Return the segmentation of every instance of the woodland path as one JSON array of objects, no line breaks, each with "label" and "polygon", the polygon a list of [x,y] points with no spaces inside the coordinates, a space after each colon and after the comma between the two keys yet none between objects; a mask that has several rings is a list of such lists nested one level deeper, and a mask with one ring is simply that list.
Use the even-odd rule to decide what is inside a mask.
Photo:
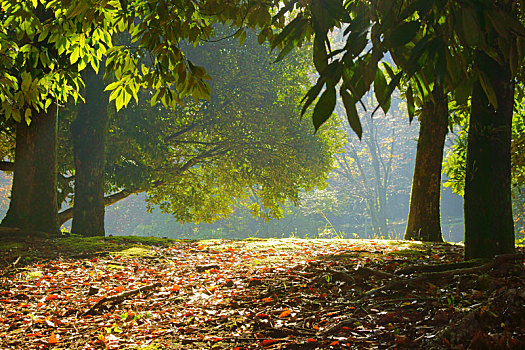
[{"label": "woodland path", "polygon": [[306,349],[473,348],[508,349],[525,348],[525,275],[522,255],[506,256],[496,261],[461,263],[463,247],[458,245],[372,240],[318,240],[284,239],[231,241],[225,240],[171,242],[169,246],[155,247],[136,245],[119,253],[103,251],[87,254],[68,254],[23,265],[18,261],[3,265],[0,275],[0,349],[7,349]]}]

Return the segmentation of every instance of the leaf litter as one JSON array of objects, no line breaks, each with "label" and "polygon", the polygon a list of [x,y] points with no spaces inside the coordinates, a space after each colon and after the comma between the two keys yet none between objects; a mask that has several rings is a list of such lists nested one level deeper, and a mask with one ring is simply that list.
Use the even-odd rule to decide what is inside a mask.
[{"label": "leaf litter", "polygon": [[140,255],[114,253],[78,258],[61,257],[29,264],[23,270],[5,265],[0,273],[0,349],[234,349],[392,349],[396,348],[475,349],[510,349],[525,348],[525,277],[522,248],[517,254],[500,257],[492,261],[461,262],[463,247],[458,245],[372,240],[316,240],[285,239],[277,240],[174,242],[170,247],[156,247],[152,253]]}]

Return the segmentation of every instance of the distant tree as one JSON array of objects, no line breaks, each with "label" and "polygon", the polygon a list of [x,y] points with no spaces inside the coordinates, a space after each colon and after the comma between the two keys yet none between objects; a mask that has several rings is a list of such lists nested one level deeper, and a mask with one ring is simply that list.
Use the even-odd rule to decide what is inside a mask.
[{"label": "distant tree", "polygon": [[[195,63],[205,67],[213,79],[210,83],[212,92],[210,101],[186,101],[183,107],[169,109],[159,104],[152,107],[144,103],[134,104],[114,115],[110,123],[106,156],[107,191],[106,204],[111,204],[132,194],[147,191],[149,203],[175,215],[180,221],[199,221],[210,222],[230,214],[236,199],[247,195],[248,190],[257,194],[258,201],[251,202],[252,213],[266,218],[281,216],[281,206],[288,200],[297,203],[299,191],[321,185],[331,167],[331,156],[339,142],[331,140],[332,129],[315,135],[307,122],[298,118],[300,99],[310,81],[306,53],[299,53],[278,64],[272,64],[266,48],[259,46],[253,34],[248,34],[245,44],[241,48],[235,40],[223,40],[217,43],[209,43],[196,48],[184,47],[185,52]],[[68,209],[60,213],[61,222],[71,218],[72,210]]]},{"label": "distant tree", "polygon": [[[389,210],[390,204],[388,199],[396,193],[405,190],[409,186],[410,179],[406,177],[406,168],[407,160],[402,155],[409,154],[413,143],[408,130],[408,120],[401,101],[397,98],[395,107],[388,114],[378,113],[372,117],[373,103],[372,95],[370,93],[364,100],[368,112],[361,110],[363,117],[363,132],[360,140],[353,135],[349,125],[345,124],[343,128],[348,133],[347,142],[344,146],[343,153],[336,155],[336,161],[337,167],[334,171],[335,176],[329,188],[336,189],[342,193],[346,193],[349,201],[353,200],[357,202],[352,211],[364,212],[376,236],[387,237],[391,234],[388,222],[391,217]],[[336,109],[342,116],[344,112],[337,105]]]}]

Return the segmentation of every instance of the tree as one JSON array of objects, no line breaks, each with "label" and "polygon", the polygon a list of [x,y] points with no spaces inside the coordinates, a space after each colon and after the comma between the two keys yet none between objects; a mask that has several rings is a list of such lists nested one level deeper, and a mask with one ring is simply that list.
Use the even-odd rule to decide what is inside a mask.
[{"label": "tree", "polygon": [[[56,138],[40,136],[39,124],[51,124],[47,129],[56,129],[56,105],[67,101],[69,97],[77,98],[82,81],[79,73],[90,64],[96,72],[103,57],[106,53],[108,70],[113,72],[118,80],[108,89],[113,91],[109,98],[116,101],[117,109],[128,104],[142,86],[158,91],[152,98],[171,106],[187,94],[197,97],[207,97],[207,86],[204,81],[205,73],[186,60],[183,54],[177,47],[180,41],[186,39],[195,42],[210,35],[214,21],[229,21],[233,24],[240,26],[251,22],[262,25],[270,20],[269,13],[257,2],[235,2],[224,4],[211,1],[196,7],[192,1],[182,1],[175,5],[168,1],[147,2],[138,0],[129,2],[105,1],[51,1],[42,3],[38,0],[23,2],[7,0],[1,2],[2,12],[0,35],[2,46],[1,72],[2,76],[0,109],[6,117],[29,123],[32,117],[42,118],[48,114],[49,123],[32,123],[31,132],[18,132],[20,146],[16,158],[28,160],[16,166],[12,208],[4,221],[5,225],[43,230],[52,232],[57,231],[56,208]],[[116,29],[130,32],[135,46],[131,48],[122,46],[111,48],[111,34]],[[49,181],[42,182],[40,187],[31,186],[32,177],[25,175],[36,173],[44,175]],[[46,149],[49,162],[39,162],[33,157],[38,154],[31,148]],[[154,58],[147,66],[143,58],[152,53]],[[37,141],[49,143],[45,145],[35,145]],[[47,216],[46,220],[35,217]]]},{"label": "tree", "polygon": [[[122,199],[134,193],[148,192],[150,204],[173,214],[181,221],[198,221],[211,222],[230,214],[236,199],[256,192],[258,200],[250,203],[251,211],[264,219],[281,216],[281,206],[288,201],[297,203],[299,191],[321,185],[331,167],[331,156],[338,146],[338,142],[330,140],[331,130],[314,135],[306,120],[290,117],[298,114],[299,100],[309,82],[310,69],[304,52],[288,57],[284,62],[272,65],[266,47],[259,47],[255,35],[248,33],[245,43],[240,48],[235,40],[222,40],[216,43],[208,43],[196,48],[182,47],[190,59],[206,69],[213,79],[211,83],[211,101],[194,101],[187,99],[182,107],[168,109],[159,103],[152,107],[142,99],[117,113],[110,113],[110,123],[106,156],[106,203],[114,203],[113,199]],[[68,209],[59,215],[64,221],[70,218],[72,210]],[[225,28],[218,28],[218,36],[226,37]]]},{"label": "tree", "polygon": [[[525,138],[523,116],[524,113],[521,92],[521,87],[518,87],[514,101],[514,111],[512,123],[511,150],[511,165],[512,193],[515,230],[516,235],[522,230],[523,214],[523,192],[522,188],[525,181],[524,173],[524,166],[525,160],[524,153]],[[445,185],[446,187],[450,187],[454,192],[460,195],[464,195],[465,191],[466,162],[468,129],[468,121],[469,115],[462,115],[460,114],[458,118],[459,124],[459,129],[453,145],[447,154],[444,166],[444,172],[449,179]]]},{"label": "tree", "polygon": [[[307,94],[303,111],[321,95],[314,109],[313,122],[317,128],[328,119],[335,105],[336,85],[341,81],[340,93],[344,100],[348,118],[353,129],[360,135],[360,125],[355,106],[372,84],[380,106],[388,111],[391,94],[406,73],[409,78],[422,71],[429,60],[436,70],[436,78],[431,81],[419,80],[418,87],[423,95],[427,95],[434,83],[442,77],[450,89],[460,89],[467,98],[472,95],[476,102],[490,102],[491,107],[473,105],[471,118],[477,120],[471,132],[479,146],[469,147],[471,156],[467,156],[471,165],[483,163],[481,170],[472,172],[474,167],[470,167],[474,180],[467,188],[472,195],[466,196],[465,213],[467,242],[466,257],[486,257],[514,251],[514,245],[509,244],[513,235],[509,225],[510,189],[508,166],[509,131],[491,134],[501,141],[496,142],[480,131],[497,125],[508,131],[508,101],[512,96],[507,89],[513,85],[510,80],[517,78],[522,57],[518,44],[525,35],[525,29],[519,21],[521,8],[513,1],[488,1],[457,3],[453,1],[410,2],[402,6],[404,2],[372,2],[327,0],[322,2],[291,2],[276,16],[281,16],[296,7],[295,17],[273,40],[275,46],[280,45],[283,55],[308,36],[314,34],[314,61],[320,77]],[[390,79],[388,83],[378,64],[385,53],[404,47],[409,49],[408,68],[397,73],[387,68]],[[347,45],[342,49],[330,53],[327,33],[335,26],[346,27]],[[442,23],[446,30],[437,33],[425,30],[427,21]],[[488,75],[485,54],[497,64],[498,76]],[[485,216],[476,215],[475,207],[485,205]],[[495,191],[482,190],[489,180]],[[495,88],[502,88],[505,83],[507,88],[495,93]],[[497,225],[500,233],[497,237],[493,230]],[[503,169],[501,175],[495,175],[496,169]],[[479,99],[484,92],[486,99]],[[479,147],[490,143],[491,147]],[[474,56],[481,57],[476,62]],[[407,98],[410,110],[411,101]],[[457,100],[464,102],[464,97]]]},{"label": "tree", "polygon": [[412,184],[409,213],[404,239],[410,239],[442,242],[440,207],[441,181],[441,172],[445,139],[448,125],[448,101],[441,85],[435,82],[432,94],[433,101],[424,102],[419,119],[420,123],[420,128],[417,148],[416,161]]},{"label": "tree", "polygon": [[[330,187],[345,195],[352,208],[347,215],[362,213],[366,216],[366,220],[370,223],[375,236],[380,237],[392,237],[392,228],[389,223],[395,218],[391,212],[394,207],[400,207],[399,203],[391,203],[390,198],[402,193],[409,183],[409,178],[405,176],[407,161],[402,155],[410,152],[413,142],[402,121],[406,118],[405,104],[398,99],[394,99],[395,105],[388,114],[382,115],[378,113],[373,117],[369,116],[375,104],[370,93],[364,100],[367,111],[359,111],[365,115],[363,123],[363,131],[361,139],[353,136],[350,127],[347,123],[342,122],[343,128],[348,135],[347,142],[344,146],[343,153],[336,155],[336,161],[338,166],[334,171],[334,179],[330,183]],[[337,111],[343,116],[342,106],[337,105]],[[366,224],[362,229],[367,230]],[[353,200],[357,204],[350,204]]]},{"label": "tree", "polygon": [[104,235],[104,221],[105,203],[104,199],[105,187],[104,175],[105,171],[106,140],[108,121],[108,96],[104,93],[105,85],[102,79],[102,74],[96,74],[91,68],[83,71],[83,79],[86,85],[84,97],[85,102],[79,106],[75,121],[71,125],[71,138],[73,142],[73,148],[75,164],[75,183],[74,187],[75,195],[71,232],[88,236]]},{"label": "tree", "polygon": [[[59,1],[41,5],[38,1],[28,2],[2,1],[1,41],[5,44],[6,52],[1,62],[3,83],[1,87],[1,110],[6,117],[17,121],[14,175],[10,207],[1,225],[51,232],[57,232],[57,166],[56,149],[58,104],[67,100],[68,96],[76,96],[79,86],[79,76],[71,68],[78,58],[79,42],[70,47],[71,42],[78,39],[84,32],[80,33],[75,29],[86,25],[88,30],[99,25],[100,16],[95,16],[98,6],[91,8],[86,6],[73,14],[66,12],[75,9],[75,5],[67,4],[62,7]],[[91,57],[86,56],[84,64],[96,64],[97,53]],[[84,48],[90,53],[96,49],[84,41]],[[58,34],[70,24],[72,25],[66,35]],[[68,24],[64,23],[62,15],[67,13]],[[87,14],[91,24],[82,19]],[[103,44],[98,43],[101,52]]]}]

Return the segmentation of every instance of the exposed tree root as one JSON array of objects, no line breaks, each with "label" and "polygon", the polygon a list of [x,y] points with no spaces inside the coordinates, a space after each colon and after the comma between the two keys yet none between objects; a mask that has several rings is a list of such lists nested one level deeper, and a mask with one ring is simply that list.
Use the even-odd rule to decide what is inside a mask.
[{"label": "exposed tree root", "polygon": [[116,295],[112,296],[106,296],[101,299],[88,310],[83,314],[83,316],[96,314],[98,308],[99,310],[103,304],[107,302],[112,302],[113,304],[117,304],[130,297],[139,293],[154,289],[163,286],[160,282],[153,283],[155,284],[148,285]]},{"label": "exposed tree root", "polygon": [[372,295],[379,292],[400,288],[408,285],[419,288],[425,288],[423,282],[433,281],[448,277],[452,277],[456,275],[479,273],[488,271],[496,267],[499,267],[504,264],[511,264],[524,259],[525,255],[523,254],[506,254],[497,256],[489,262],[478,266],[441,271],[433,272],[428,272],[412,278],[402,278],[396,275],[397,279],[390,283],[381,287],[373,289],[365,293],[366,296]]}]

